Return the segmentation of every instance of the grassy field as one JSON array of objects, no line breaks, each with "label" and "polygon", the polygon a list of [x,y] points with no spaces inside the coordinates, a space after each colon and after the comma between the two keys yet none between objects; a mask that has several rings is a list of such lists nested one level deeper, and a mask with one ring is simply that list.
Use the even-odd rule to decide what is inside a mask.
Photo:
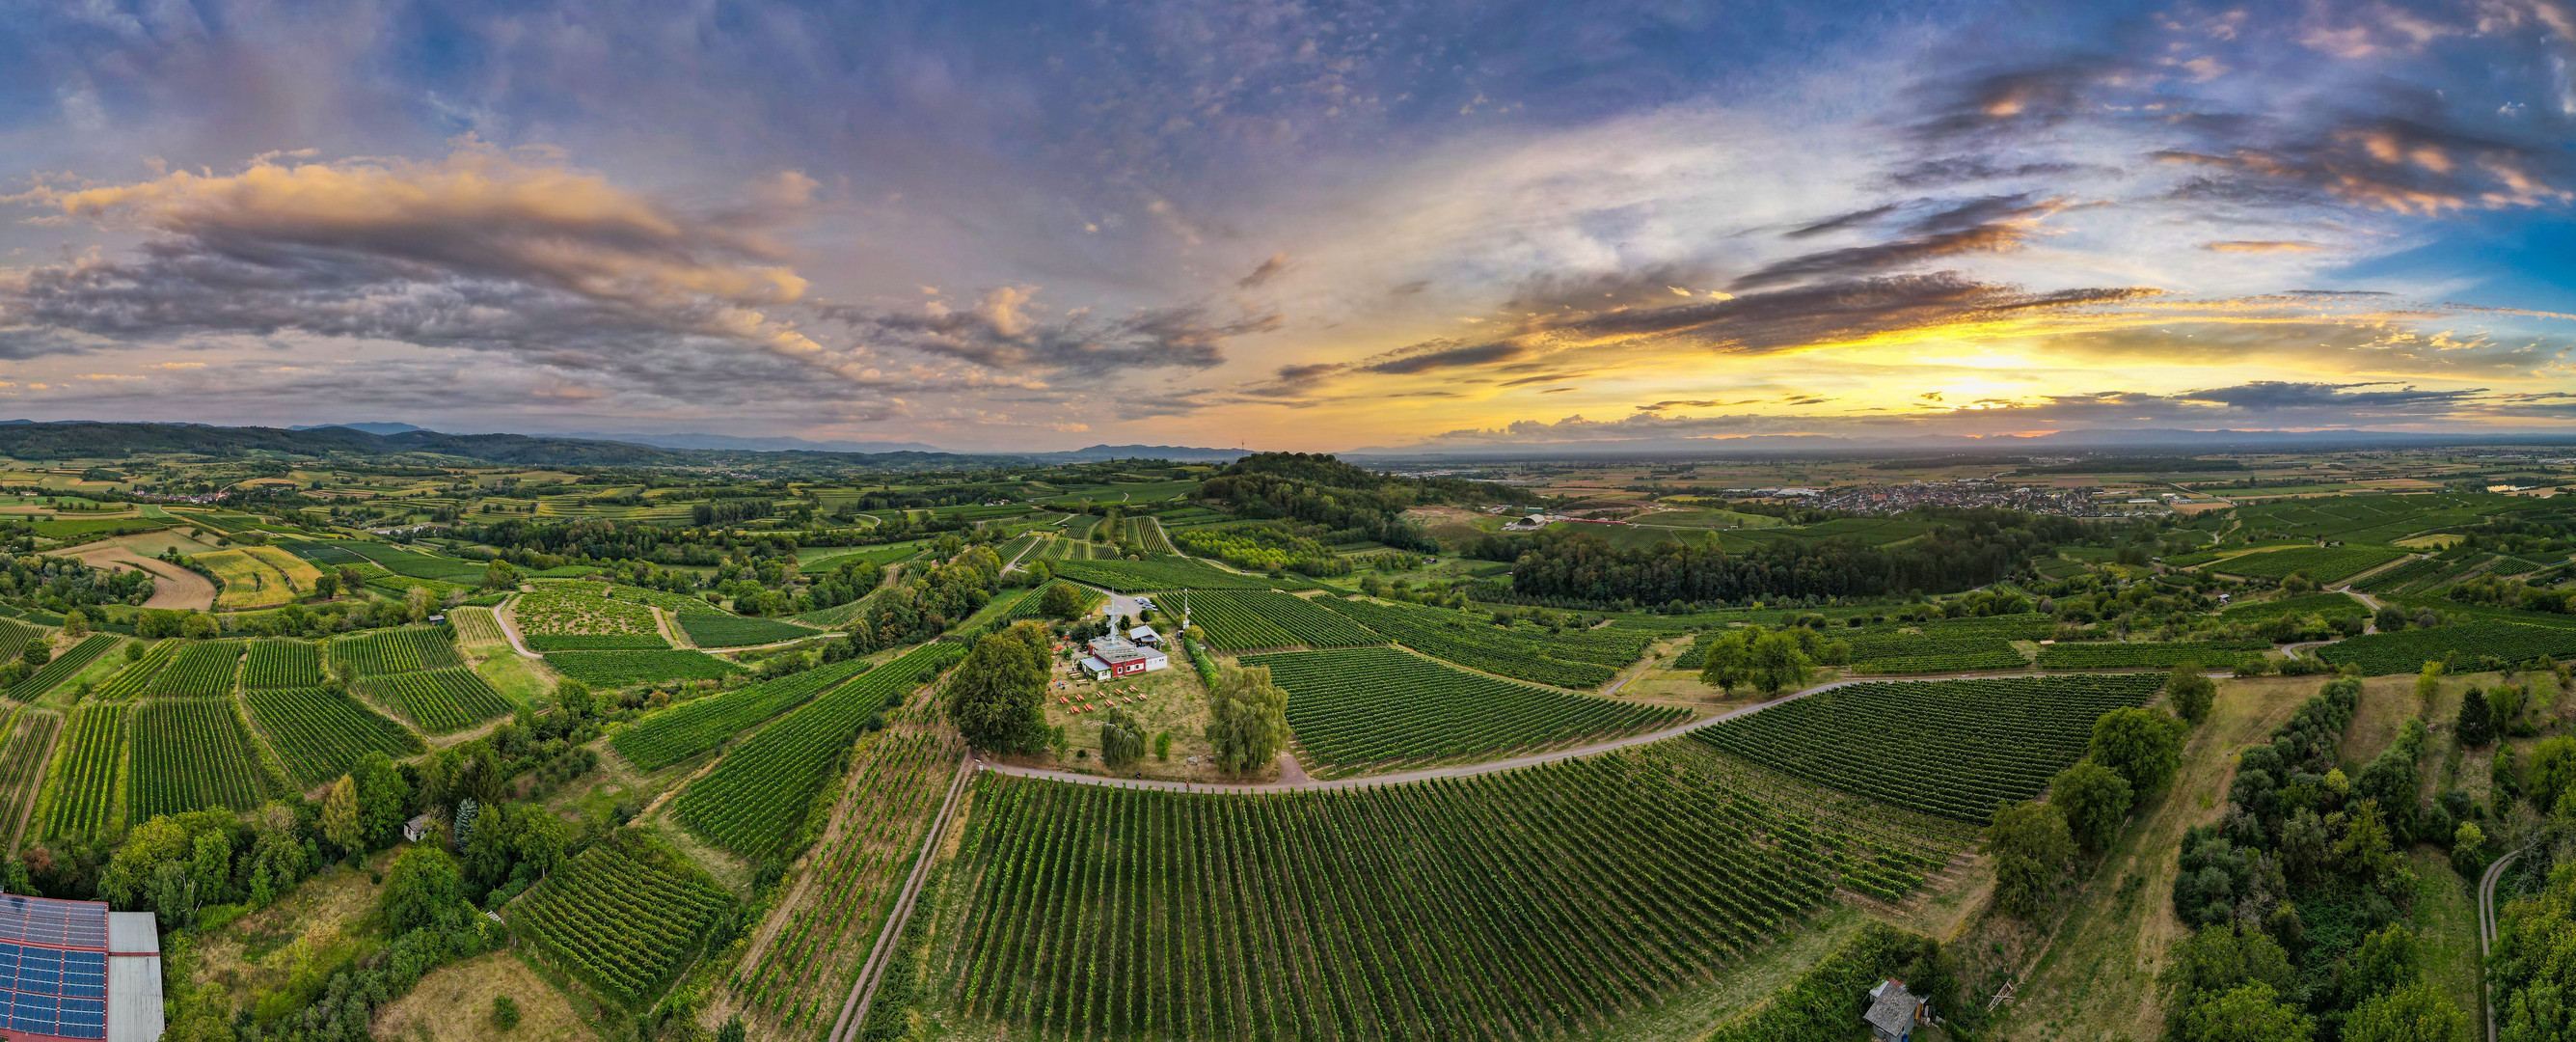
[{"label": "grassy field", "polygon": [[2222,813],[2238,750],[2260,740],[2322,684],[2312,677],[2223,681],[2210,718],[2187,742],[2179,777],[2163,796],[2136,811],[2129,828],[2084,889],[2073,900],[2055,943],[2022,988],[1999,1034],[2012,1040],[2090,1042],[2106,1038],[2148,1039],[2163,1035],[2163,1013],[2157,976],[2167,967],[2167,952],[2187,932],[2171,910],[2178,846],[2186,828],[2216,820]]},{"label": "grassy field", "polygon": [[216,600],[218,609],[250,609],[280,605],[296,600],[318,574],[310,565],[299,561],[304,579],[300,589],[293,576],[282,569],[278,561],[254,552],[263,550],[279,559],[293,561],[292,556],[271,548],[237,547],[195,555],[190,561],[214,572],[222,584]]}]

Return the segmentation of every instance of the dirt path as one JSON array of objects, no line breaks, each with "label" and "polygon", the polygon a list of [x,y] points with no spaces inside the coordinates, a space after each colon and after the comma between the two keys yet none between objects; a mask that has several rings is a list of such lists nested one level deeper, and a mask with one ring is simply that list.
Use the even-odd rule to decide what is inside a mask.
[{"label": "dirt path", "polygon": [[885,921],[875,945],[826,1042],[847,1042],[857,1036],[890,960],[895,943],[908,923],[935,857],[939,845],[977,763],[970,759],[962,761],[939,813],[924,836],[923,843],[898,902]]},{"label": "dirt path", "polygon": [[493,611],[495,620],[515,652],[522,657],[543,661],[542,656],[530,650],[524,643],[516,625],[513,610],[517,597],[514,596]]},{"label": "dirt path", "polygon": [[207,610],[213,607],[217,591],[211,580],[192,571],[141,555],[122,545],[111,544],[80,549],[73,555],[92,565],[118,570],[142,570],[155,578],[155,592],[142,607],[160,609]]}]

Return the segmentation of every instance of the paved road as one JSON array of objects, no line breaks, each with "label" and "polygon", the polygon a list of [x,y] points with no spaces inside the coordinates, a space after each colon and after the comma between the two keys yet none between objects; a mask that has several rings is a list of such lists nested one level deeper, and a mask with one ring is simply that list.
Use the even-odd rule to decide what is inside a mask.
[{"label": "paved road", "polygon": [[933,862],[933,854],[954,814],[960,798],[973,772],[968,768],[972,761],[963,761],[939,812],[925,836],[907,882],[849,996],[827,1042],[847,1042],[857,1037],[899,939],[914,909]]},{"label": "paved road", "polygon": [[[2499,924],[2493,908],[2493,894],[2502,874],[2509,865],[2523,854],[2525,850],[2515,850],[2500,857],[2486,869],[2479,883],[2477,895],[2482,959],[2491,954],[2491,947],[2496,938]],[[2486,1024],[2488,1042],[2496,1042],[2497,1034],[2494,1017],[2492,983],[2481,984],[2485,990]]]},{"label": "paved road", "polygon": [[[1135,789],[1235,794],[1352,789],[1434,779],[1467,777],[1539,765],[1654,743],[1812,695],[1855,683],[1914,682],[2018,676],[2064,676],[2069,674],[2025,673],[1969,673],[1895,678],[1875,677],[1847,679],[1821,684],[1794,693],[1661,730],[1620,739],[1492,761],[1323,781],[1240,784],[1212,784],[1114,778],[989,761],[976,754],[974,761],[978,768],[1008,775]],[[2228,677],[2231,673],[2208,673],[2213,678]]]}]

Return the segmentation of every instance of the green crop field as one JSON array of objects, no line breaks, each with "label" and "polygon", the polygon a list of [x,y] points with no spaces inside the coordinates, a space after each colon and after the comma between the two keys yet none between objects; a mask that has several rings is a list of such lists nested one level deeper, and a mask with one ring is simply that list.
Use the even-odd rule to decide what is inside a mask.
[{"label": "green crop field", "polygon": [[1227,572],[1175,558],[1134,561],[1065,559],[1054,564],[1058,576],[1124,593],[1149,592],[1186,589],[1206,590],[1311,589],[1315,584],[1299,579],[1272,580],[1262,577]]},{"label": "green crop field", "polygon": [[323,681],[320,646],[309,642],[289,640],[260,640],[252,643],[242,674],[242,686],[246,688],[284,688],[317,686]]},{"label": "green crop field", "polygon": [[91,635],[69,649],[56,654],[45,666],[7,690],[6,697],[17,700],[31,700],[43,695],[85,669],[122,640],[118,635],[100,633]]},{"label": "green crop field", "polygon": [[2141,705],[2164,683],[2161,674],[2115,675],[1861,683],[1830,689],[1692,732],[1691,736],[1719,749],[1806,780],[1906,808],[1976,823],[1987,820],[1996,805],[2036,795],[2053,775],[2082,756],[2096,719],[2113,707]]},{"label": "green crop field", "polygon": [[155,816],[216,807],[244,810],[257,806],[267,794],[267,783],[233,700],[228,697],[150,700],[133,710],[127,821],[141,822]]},{"label": "green crop field", "polygon": [[44,630],[12,619],[0,618],[0,663],[18,658],[30,641],[43,637]]},{"label": "green crop field", "polygon": [[2417,534],[2472,525],[2497,512],[2531,508],[2534,501],[2518,497],[2481,493],[2444,495],[2389,495],[2279,500],[2242,505],[2236,511],[2245,533],[2256,538],[2281,537],[2320,538],[2351,543],[2387,544]]},{"label": "green crop field", "polygon": [[808,637],[826,635],[831,632],[770,619],[745,617],[710,610],[679,612],[676,621],[692,642],[705,648],[733,648],[776,643]]},{"label": "green crop field", "polygon": [[817,694],[868,670],[872,663],[853,658],[728,692],[685,702],[653,714],[618,732],[610,743],[640,770],[651,772],[689,758],[809,700]]},{"label": "green crop field", "polygon": [[714,680],[743,671],[740,666],[698,651],[667,649],[663,650],[613,650],[549,652],[544,656],[548,664],[564,675],[600,689],[681,680]]},{"label": "green crop field", "polygon": [[540,637],[623,635],[660,639],[660,629],[648,605],[631,599],[618,599],[602,595],[606,588],[592,582],[572,582],[539,585],[538,592],[517,596],[510,609],[517,627],[535,648]]},{"label": "green crop field", "polygon": [[[1275,591],[1247,592],[1211,591],[1191,593],[1187,599],[1191,624],[1204,629],[1209,646],[1224,651],[1291,647],[1334,648],[1386,643],[1387,638],[1373,632],[1344,615],[1319,607],[1306,599]],[[1160,605],[1168,611],[1177,611],[1184,606],[1178,602]]]},{"label": "green crop field", "polygon": [[246,647],[242,641],[186,641],[148,688],[148,695],[157,698],[207,698],[228,696],[232,692],[239,663]]},{"label": "green crop field", "polygon": [[1269,666],[1274,680],[1289,692],[1288,722],[1306,758],[1341,773],[1413,762],[1494,757],[1505,753],[1629,735],[1679,723],[1690,716],[1684,709],[1631,704],[1495,679],[1391,648],[1361,648],[1336,651],[1292,652],[1243,658],[1244,664]]},{"label": "green crop field", "polygon": [[320,688],[251,690],[243,696],[257,725],[300,786],[318,786],[350,771],[367,752],[381,752],[400,759],[423,751],[421,740],[398,724],[344,695]]},{"label": "green crop field", "polygon": [[2209,669],[2228,669],[2246,655],[2257,657],[2272,645],[2264,641],[2190,641],[2182,642],[2086,642],[2062,643],[2040,648],[2037,664],[2046,669],[2168,668],[2194,662]]},{"label": "green crop field", "polygon": [[144,692],[185,642],[177,639],[164,639],[153,644],[142,657],[126,665],[94,691],[94,697],[111,701],[131,698]]},{"label": "green crop field", "polygon": [[26,821],[46,779],[46,767],[54,751],[54,741],[63,719],[60,715],[19,708],[10,714],[5,747],[0,747],[0,842],[15,844],[22,837]]},{"label": "green crop field", "polygon": [[657,634],[557,634],[535,635],[524,635],[524,641],[530,650],[538,652],[581,651],[612,651],[617,650],[636,651],[669,649],[669,642]]},{"label": "green crop field", "polygon": [[124,748],[128,706],[91,704],[76,707],[70,716],[64,748],[58,753],[44,833],[48,837],[105,837],[115,824],[118,801],[118,769]]},{"label": "green crop field", "polygon": [[2227,621],[2260,622],[2282,617],[2302,617],[2313,614],[2329,617],[2367,615],[2369,609],[2358,600],[2339,592],[2320,592],[2273,601],[2231,605],[2218,614]]},{"label": "green crop field", "polygon": [[2320,583],[2333,583],[2406,556],[2405,551],[2382,547],[2346,545],[2329,547],[2301,547],[2244,555],[2209,567],[2224,574],[2263,578],[2280,578],[2302,572]]},{"label": "green crop field", "polygon": [[650,999],[699,945],[719,914],[735,901],[731,895],[677,853],[654,847],[635,833],[620,833],[615,839],[592,846],[530,890],[514,909],[513,922],[558,964],[614,1001],[635,1003]]},{"label": "green crop field", "polygon": [[369,561],[398,575],[468,586],[479,585],[487,568],[485,563],[436,556],[399,549],[386,544],[354,541],[334,541],[328,545]]},{"label": "green crop field", "polygon": [[2022,669],[2029,661],[1998,632],[1982,632],[1977,629],[1945,628],[1937,624],[1926,624],[1920,633],[1906,633],[1895,627],[1872,627],[1861,630],[1826,631],[1826,639],[1843,639],[1852,645],[1850,657],[1853,672],[1887,674],[1959,672]]},{"label": "green crop field", "polygon": [[359,694],[392,707],[424,733],[435,735],[457,731],[512,712],[513,705],[476,672],[460,666],[430,670],[379,675],[358,681],[354,686]]},{"label": "green crop field", "polygon": [[871,715],[933,678],[965,652],[960,644],[937,642],[924,646],[805,703],[738,743],[709,773],[688,785],[672,803],[677,819],[718,846],[755,860],[776,854],[794,838],[824,786],[829,769],[852,744]]},{"label": "green crop field", "polygon": [[987,774],[977,779],[976,821],[956,864],[965,891],[934,929],[937,974],[961,1015],[1012,1025],[1011,1037],[1219,1039],[1511,1039],[1599,1037],[1603,1025],[1702,983],[1788,932],[1841,890],[1900,898],[1948,854],[1882,847],[1821,830],[1817,821],[1694,768],[1689,751],[1657,746],[1442,783],[1257,798],[1118,789]]},{"label": "green crop field", "polygon": [[464,664],[453,648],[453,630],[442,627],[406,627],[338,638],[329,643],[329,655],[335,666],[347,667],[354,676],[365,676],[459,666]]},{"label": "green crop field", "polygon": [[2455,669],[2476,669],[2489,657],[2501,664],[2517,664],[2544,657],[2576,658],[2576,629],[2529,625],[2484,618],[2468,624],[2363,635],[2319,648],[2314,652],[2320,660],[2339,666],[2357,666],[2368,676],[2417,672],[2426,661],[2455,661]]},{"label": "green crop field", "polygon": [[1579,689],[1597,689],[1617,676],[1618,667],[1640,657],[1651,636],[1617,629],[1552,634],[1535,626],[1498,627],[1482,617],[1463,612],[1324,596],[1315,602],[1411,649],[1473,669],[1521,680]]}]

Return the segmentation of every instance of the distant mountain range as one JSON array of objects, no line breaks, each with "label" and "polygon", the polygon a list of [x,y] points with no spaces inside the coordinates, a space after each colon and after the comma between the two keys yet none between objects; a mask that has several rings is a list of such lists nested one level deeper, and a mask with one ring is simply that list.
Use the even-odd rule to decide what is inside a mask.
[{"label": "distant mountain range", "polygon": [[0,455],[23,459],[111,458],[139,454],[195,454],[227,456],[258,452],[316,456],[335,452],[384,453],[424,452],[513,465],[548,466],[704,466],[770,455],[884,468],[924,465],[992,464],[1018,460],[1046,463],[1088,462],[1132,458],[1193,462],[1228,462],[1247,454],[1247,450],[1141,445],[1100,445],[1064,452],[951,453],[926,444],[897,442],[812,441],[794,438],[752,438],[700,433],[656,434],[447,434],[406,423],[377,421],[287,427],[224,427],[202,424],[16,420],[0,421]]}]

